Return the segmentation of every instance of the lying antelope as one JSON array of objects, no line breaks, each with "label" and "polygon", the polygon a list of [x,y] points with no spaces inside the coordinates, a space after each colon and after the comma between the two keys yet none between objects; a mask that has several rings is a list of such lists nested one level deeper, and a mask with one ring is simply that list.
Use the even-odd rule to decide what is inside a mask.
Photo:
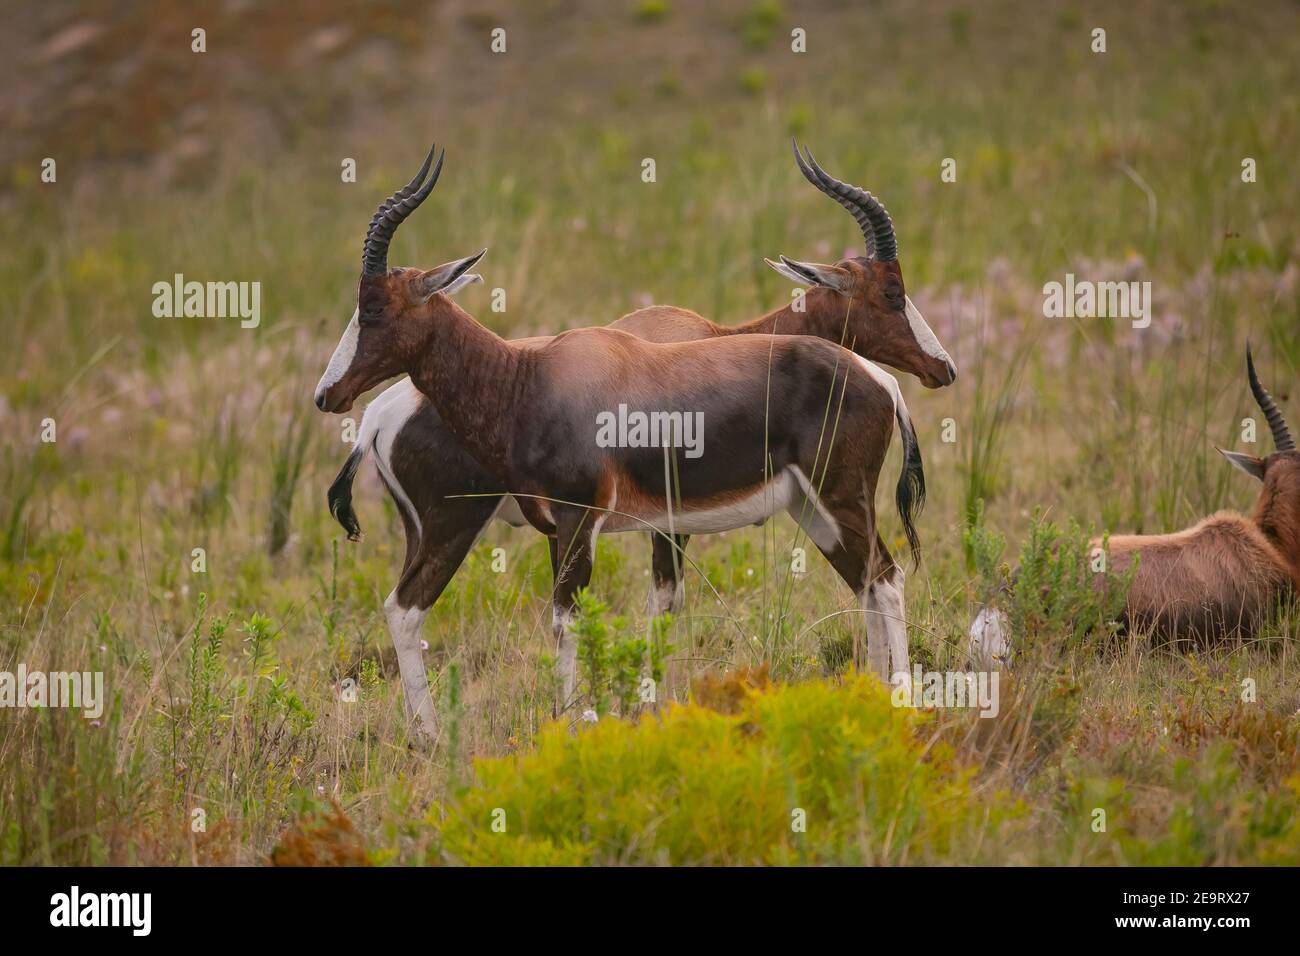
[{"label": "lying antelope", "polygon": [[[1163,641],[1202,643],[1236,633],[1248,638],[1255,635],[1279,600],[1289,597],[1300,582],[1300,456],[1280,410],[1259,381],[1249,346],[1246,361],[1250,390],[1270,425],[1276,451],[1266,458],[1216,449],[1233,465],[1263,484],[1251,518],[1235,512],[1219,512],[1186,529],[1172,534],[1112,536],[1109,540],[1110,571],[1123,574],[1138,560],[1122,623],[1127,629],[1148,632]],[[1004,661],[1010,649],[1006,616],[994,608],[984,608],[977,617],[970,631],[971,652],[977,659]]]},{"label": "lying antelope", "polygon": [[[768,265],[799,284],[812,286],[801,303],[786,305],[733,328],[719,325],[689,310],[656,305],[629,313],[611,326],[652,342],[676,342],[746,334],[780,333],[813,335],[846,345],[861,356],[913,374],[928,388],[942,387],[955,380],[955,366],[903,289],[901,277],[883,263],[896,262],[892,220],[872,194],[829,176],[809,153],[805,161],[795,145],[795,159],[806,179],[853,214],[863,234],[865,255],[842,260],[833,266],[785,259]],[[490,473],[461,449],[431,403],[408,378],[382,392],[365,410],[354,449],[328,491],[329,508],[353,541],[360,537],[360,526],[352,506],[352,482],[365,456],[372,456],[381,479],[395,501],[406,535],[406,560],[398,587],[398,604],[427,612],[437,600],[480,535],[494,517],[518,528],[526,523],[517,503]],[[652,575],[649,610],[652,615],[679,610],[683,598],[682,557],[688,535],[652,534]],[[517,347],[535,349],[548,344],[551,336],[514,340]],[[877,226],[883,240],[877,249]]]},{"label": "lying antelope", "polygon": [[[576,638],[571,627],[577,591],[589,583],[598,533],[641,530],[694,534],[744,527],[787,509],[853,590],[866,612],[866,663],[879,677],[908,679],[902,574],[876,530],[875,484],[897,421],[905,457],[895,501],[913,552],[919,546],[913,518],[924,498],[924,474],[916,438],[896,380],[874,364],[831,342],[807,336],[726,336],[680,343],[652,343],[610,327],[570,330],[537,347],[501,339],[456,305],[450,295],[478,277],[469,272],[486,251],[427,270],[387,267],[387,253],[396,228],[428,197],[442,169],[442,158],[425,182],[433,151],[414,180],[380,206],[366,235],[356,309],[315,392],[316,405],[325,412],[346,412],[358,395],[386,379],[406,372],[429,401],[454,440],[456,452],[477,462],[516,501],[524,519],[549,539],[554,576],[553,627],[559,647],[560,708],[572,699],[576,674]],[[666,411],[701,415],[709,436],[704,455],[680,456],[673,447],[605,447],[596,440],[599,417],[623,405],[643,413]],[[420,737],[433,733],[435,714],[421,657],[419,632],[426,610],[400,585],[385,601],[408,707]],[[877,261],[866,264],[883,277],[899,277],[892,232],[875,223]],[[861,634],[855,634],[855,657],[861,660]],[[423,562],[420,574],[432,575],[433,563]]]}]

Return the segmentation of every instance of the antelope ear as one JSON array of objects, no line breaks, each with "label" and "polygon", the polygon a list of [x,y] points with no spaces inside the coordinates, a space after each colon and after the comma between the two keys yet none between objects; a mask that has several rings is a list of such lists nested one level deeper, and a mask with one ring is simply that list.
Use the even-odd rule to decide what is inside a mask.
[{"label": "antelope ear", "polygon": [[441,289],[440,291],[447,295],[453,295],[461,289],[470,284],[483,281],[481,275],[474,273],[465,273]]},{"label": "antelope ear", "polygon": [[835,266],[791,260],[782,255],[779,263],[765,258],[764,262],[780,274],[801,285],[819,286],[843,293],[848,286],[849,277],[846,271]]},{"label": "antelope ear", "polygon": [[451,294],[479,277],[472,277],[460,282],[468,272],[486,253],[486,248],[475,255],[441,265],[422,274],[418,280],[420,294],[427,298],[440,291]]},{"label": "antelope ear", "polygon": [[1231,464],[1252,477],[1262,481],[1264,476],[1264,464],[1262,460],[1254,456],[1246,454],[1227,451],[1216,446],[1216,450]]}]

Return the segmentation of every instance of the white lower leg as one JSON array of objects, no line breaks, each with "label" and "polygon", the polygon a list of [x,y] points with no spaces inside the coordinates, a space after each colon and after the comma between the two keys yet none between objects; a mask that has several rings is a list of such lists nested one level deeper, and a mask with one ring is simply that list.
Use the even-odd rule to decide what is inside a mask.
[{"label": "white lower leg", "polygon": [[[888,632],[884,626],[874,585],[859,593],[859,601],[865,612],[865,632],[867,644],[866,655],[866,666],[868,671],[883,681],[888,681]],[[857,664],[861,665],[861,661],[855,660]]]},{"label": "white lower leg", "polygon": [[408,716],[412,722],[415,735],[421,738],[432,738],[436,729],[435,712],[422,656],[421,631],[428,609],[401,607],[395,590],[387,598],[384,606],[388,624],[397,654],[400,677]]},{"label": "white lower leg", "polygon": [[553,630],[558,643],[558,671],[559,683],[557,705],[557,716],[563,713],[573,698],[576,685],[576,667],[577,639],[572,630],[573,612],[554,607],[553,612]]},{"label": "white lower leg", "polygon": [[647,605],[647,611],[650,617],[657,617],[667,613],[677,613],[684,602],[684,582],[680,577],[672,581],[655,581],[651,589]]},{"label": "white lower leg", "polygon": [[904,576],[901,569],[895,568],[890,577],[877,581],[873,586],[876,606],[888,636],[890,676],[890,683],[894,686],[910,683],[910,667],[908,641],[905,617]]}]

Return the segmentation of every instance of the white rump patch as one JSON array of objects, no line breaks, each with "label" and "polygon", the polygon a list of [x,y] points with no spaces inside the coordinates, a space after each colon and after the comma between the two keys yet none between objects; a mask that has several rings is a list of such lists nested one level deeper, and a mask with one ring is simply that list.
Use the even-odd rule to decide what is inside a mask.
[{"label": "white rump patch", "polygon": [[897,380],[893,375],[878,365],[853,352],[854,357],[871,377],[891,396],[896,414],[901,406],[906,411],[903,402],[901,390]]},{"label": "white rump patch", "polygon": [[398,480],[392,468],[392,453],[396,437],[408,420],[423,407],[427,399],[408,378],[389,387],[367,406],[359,431],[358,442],[365,449],[373,448],[376,468],[385,484],[407,516],[412,520],[418,533],[422,531],[420,517],[407,492]]}]

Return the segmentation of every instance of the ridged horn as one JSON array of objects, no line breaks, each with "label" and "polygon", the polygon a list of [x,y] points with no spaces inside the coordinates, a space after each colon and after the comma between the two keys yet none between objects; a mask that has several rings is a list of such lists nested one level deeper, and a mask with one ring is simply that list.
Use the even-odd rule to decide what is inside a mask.
[{"label": "ridged horn", "polygon": [[881,261],[897,260],[897,243],[891,217],[881,202],[868,191],[836,179],[825,172],[815,160],[810,150],[805,149],[806,159],[796,141],[792,140],[796,161],[805,178],[821,191],[835,200],[853,215],[863,234],[867,255]]},{"label": "ridged horn", "polygon": [[363,245],[363,276],[378,276],[387,272],[387,255],[389,244],[396,229],[429,195],[439,178],[445,156],[445,149],[439,157],[428,180],[424,181],[436,150],[436,143],[431,149],[416,177],[381,204],[372,218]]},{"label": "ridged horn", "polygon": [[1295,444],[1281,411],[1258,379],[1253,361],[1250,345],[1247,344],[1247,368],[1250,387],[1255,400],[1265,415],[1270,427],[1277,452],[1295,451]]}]

